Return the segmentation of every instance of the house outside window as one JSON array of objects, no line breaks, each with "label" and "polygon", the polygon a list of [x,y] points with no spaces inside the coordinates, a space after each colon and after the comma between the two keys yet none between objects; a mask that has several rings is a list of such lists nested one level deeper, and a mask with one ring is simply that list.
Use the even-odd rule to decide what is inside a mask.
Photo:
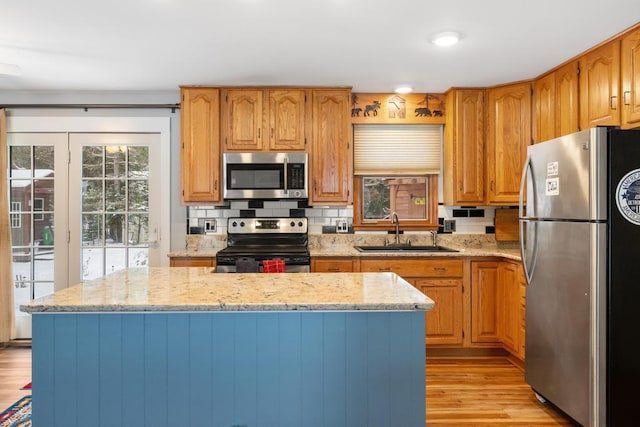
[{"label": "house outside window", "polygon": [[22,226],[21,215],[19,212],[21,211],[21,202],[11,202],[11,212],[10,217],[11,227],[14,228],[21,228]]}]

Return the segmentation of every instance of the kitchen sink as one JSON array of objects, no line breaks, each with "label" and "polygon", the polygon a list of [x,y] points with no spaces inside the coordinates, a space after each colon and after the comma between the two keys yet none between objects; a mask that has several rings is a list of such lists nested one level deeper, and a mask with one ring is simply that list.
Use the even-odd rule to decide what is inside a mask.
[{"label": "kitchen sink", "polygon": [[458,252],[458,250],[442,246],[424,245],[425,246],[415,245],[392,245],[384,245],[358,246],[354,246],[358,251],[363,252]]}]

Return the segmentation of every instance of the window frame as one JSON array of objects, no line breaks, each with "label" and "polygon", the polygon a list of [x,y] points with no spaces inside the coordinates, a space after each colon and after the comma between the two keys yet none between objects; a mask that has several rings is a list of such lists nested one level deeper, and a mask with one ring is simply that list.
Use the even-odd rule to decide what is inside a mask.
[{"label": "window frame", "polygon": [[[414,231],[429,230],[436,230],[439,228],[438,217],[438,175],[406,175],[407,178],[414,177],[426,178],[426,182],[428,194],[426,201],[427,219],[422,220],[414,219],[406,219],[400,218],[400,230]],[[354,209],[353,224],[354,230],[395,230],[395,225],[391,223],[389,219],[367,220],[363,219],[363,179],[370,176],[355,175],[353,180],[354,194]]]}]

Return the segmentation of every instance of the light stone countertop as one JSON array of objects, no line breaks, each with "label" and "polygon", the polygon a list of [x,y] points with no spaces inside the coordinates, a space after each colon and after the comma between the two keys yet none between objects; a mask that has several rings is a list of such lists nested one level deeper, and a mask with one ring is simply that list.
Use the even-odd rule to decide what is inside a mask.
[{"label": "light stone countertop", "polygon": [[210,267],[178,268],[151,267],[122,270],[109,275],[64,289],[20,306],[21,311],[32,313],[79,312],[150,312],[173,311],[183,312],[214,311],[354,311],[358,310],[383,311],[426,311],[434,308],[434,302],[395,273],[277,273],[215,274]]}]

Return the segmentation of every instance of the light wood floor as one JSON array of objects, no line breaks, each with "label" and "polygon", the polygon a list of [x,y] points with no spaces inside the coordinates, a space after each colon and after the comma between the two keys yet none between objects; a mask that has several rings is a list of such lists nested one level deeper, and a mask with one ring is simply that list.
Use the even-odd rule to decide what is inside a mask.
[{"label": "light wood floor", "polygon": [[574,425],[571,421],[549,405],[540,403],[529,386],[524,381],[524,372],[512,364],[505,357],[472,358],[468,359],[450,358],[431,358],[427,359],[427,423],[428,427],[447,426],[463,427],[480,426],[570,426]]},{"label": "light wood floor", "polygon": [[[429,427],[445,426],[449,427],[494,426],[569,426],[573,424],[551,407],[538,402],[533,393],[524,380],[523,372],[503,357],[465,359],[453,358],[427,358],[427,423]],[[27,348],[0,349],[0,412],[31,391],[19,389],[31,381],[31,350]]]},{"label": "light wood floor", "polygon": [[0,349],[0,412],[1,412],[22,397],[32,393],[28,390],[19,390],[24,386],[31,381],[31,348],[9,348],[7,349]]}]

